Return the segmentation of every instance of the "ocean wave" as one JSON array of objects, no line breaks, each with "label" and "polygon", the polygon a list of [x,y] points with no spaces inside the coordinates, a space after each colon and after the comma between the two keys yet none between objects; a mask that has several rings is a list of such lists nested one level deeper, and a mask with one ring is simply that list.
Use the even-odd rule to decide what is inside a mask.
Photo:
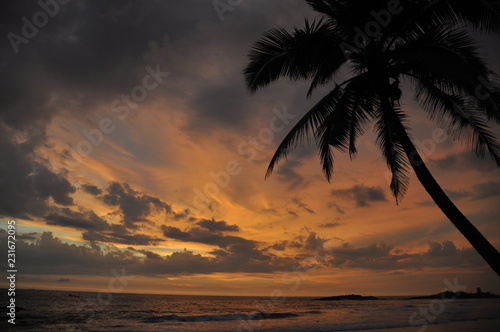
[{"label": "ocean wave", "polygon": [[247,314],[242,313],[220,314],[196,315],[185,316],[175,315],[175,314],[150,317],[143,320],[143,322],[150,323],[158,323],[166,321],[196,322],[209,321],[222,321],[245,320],[277,319],[293,317],[300,316],[294,313],[284,312],[286,313],[270,313],[261,312],[257,313]]}]

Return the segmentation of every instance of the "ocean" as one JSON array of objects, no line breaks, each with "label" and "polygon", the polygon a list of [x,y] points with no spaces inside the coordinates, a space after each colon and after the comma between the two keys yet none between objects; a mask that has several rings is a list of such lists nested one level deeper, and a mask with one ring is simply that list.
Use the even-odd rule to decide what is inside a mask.
[{"label": "ocean", "polygon": [[0,330],[5,331],[7,327],[14,327],[11,331],[142,331],[220,331],[355,331],[417,326],[421,325],[459,321],[476,321],[484,319],[500,319],[500,299],[480,299],[412,300],[405,298],[383,297],[378,300],[360,301],[315,301],[310,298],[285,297],[277,295],[272,297],[244,297],[122,294],[58,291],[26,290],[16,290],[16,306],[15,327],[7,321],[7,290],[2,289],[0,298],[2,305]]}]

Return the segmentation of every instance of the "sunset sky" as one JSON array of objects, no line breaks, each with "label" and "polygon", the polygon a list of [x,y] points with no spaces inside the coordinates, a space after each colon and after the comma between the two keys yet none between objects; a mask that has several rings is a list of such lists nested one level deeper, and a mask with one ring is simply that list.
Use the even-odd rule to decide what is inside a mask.
[{"label": "sunset sky", "polygon": [[[2,44],[0,54],[0,231],[4,253],[7,220],[16,220],[18,288],[89,290],[106,290],[115,274],[127,276],[122,292],[177,294],[266,295],[278,288],[288,297],[346,294],[397,295],[437,293],[446,288],[445,280],[467,286],[467,292],[480,287],[500,294],[499,279],[432,201],[413,174],[407,196],[397,205],[389,190],[388,171],[371,130],[360,139],[356,159],[335,152],[335,172],[331,184],[323,177],[314,141],[298,149],[265,180],[266,168],[279,142],[300,118],[330,87],[319,89],[307,100],[307,83],[280,82],[251,96],[245,87],[242,73],[250,46],[267,30],[278,25],[290,29],[318,16],[302,0],[184,1],[73,1],[48,8],[52,15],[34,31],[22,26],[37,19],[42,8],[36,1],[4,1],[0,6]],[[410,116],[413,137],[431,172],[461,210],[496,248],[500,248],[500,171],[490,159],[481,160],[430,121],[406,89],[403,107]],[[483,36],[480,42],[492,69],[500,74],[500,40],[494,36]],[[6,271],[6,259],[1,259],[1,273]],[[11,32],[23,39],[13,39]]]}]

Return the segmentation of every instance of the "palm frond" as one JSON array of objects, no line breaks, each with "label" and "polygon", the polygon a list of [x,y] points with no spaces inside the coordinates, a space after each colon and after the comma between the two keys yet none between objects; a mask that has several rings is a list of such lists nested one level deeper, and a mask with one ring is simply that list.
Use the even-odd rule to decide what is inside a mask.
[{"label": "palm frond", "polygon": [[438,125],[443,128],[456,139],[464,143],[475,152],[478,157],[484,158],[487,150],[492,159],[500,168],[500,146],[496,140],[495,136],[489,129],[483,112],[477,106],[476,101],[463,96],[455,95],[450,95],[444,92],[437,87],[423,80],[419,80],[419,87],[416,92],[415,98],[419,101],[424,109],[428,110],[431,119],[435,121]]},{"label": "palm frond", "polygon": [[288,78],[293,81],[301,79],[314,79],[309,95],[316,86],[330,81],[338,69],[347,61],[340,47],[340,39],[336,34],[330,22],[322,20],[310,23],[306,20],[304,28],[297,28],[291,33],[282,28],[275,28],[265,33],[262,38],[251,47],[248,56],[250,61],[244,70],[244,75],[247,86],[252,93],[256,92],[259,88],[266,86],[280,78]]},{"label": "palm frond", "polygon": [[467,95],[475,98],[477,106],[488,118],[500,124],[500,80],[498,76],[490,71],[484,61],[477,54],[475,43],[470,35],[465,31],[461,29],[446,30],[445,27],[433,29],[428,35],[424,35],[413,41],[396,48],[392,53],[394,64],[391,70],[422,79],[449,94]]},{"label": "palm frond", "polygon": [[377,143],[380,148],[392,175],[390,186],[391,191],[396,200],[396,204],[400,202],[406,193],[409,183],[409,162],[401,142],[398,138],[398,129],[400,126],[395,122],[399,122],[404,125],[405,118],[402,112],[398,109],[392,107],[387,101],[385,104],[382,104],[378,112],[378,119],[375,126],[377,137]]},{"label": "palm frond", "polygon": [[484,61],[479,57],[474,39],[465,31],[461,29],[455,29],[451,30],[446,27],[438,27],[427,31],[426,33],[411,41],[406,41],[391,52],[391,56],[394,62],[394,70],[401,72],[409,72],[421,77],[424,77],[442,86],[448,86],[448,88],[461,87],[466,90],[456,92],[464,92],[469,89],[473,88],[471,80],[488,74],[488,69]]},{"label": "palm frond", "polygon": [[315,105],[310,111],[308,111],[290,131],[281,142],[272,158],[266,173],[266,178],[270,176],[274,169],[281,159],[285,159],[290,151],[303,143],[309,133],[313,132],[328,116],[333,110],[338,101],[341,97],[343,93],[343,89],[341,85],[338,85],[317,103]]},{"label": "palm frond", "polygon": [[470,0],[466,1],[448,0],[441,0],[436,2],[432,9],[434,14],[444,20],[452,18],[459,22],[465,23],[469,26],[479,29],[484,32],[493,32],[500,33],[500,2],[496,0]]},{"label": "palm frond", "polygon": [[334,106],[333,110],[316,129],[315,135],[320,152],[323,173],[329,182],[333,173],[333,155],[330,148],[335,148],[342,152],[349,152],[351,159],[357,151],[355,145],[357,137],[364,133],[370,115],[373,115],[372,104],[373,94],[369,94],[370,88],[366,83],[368,74],[361,74],[350,81],[346,86],[341,97]]}]

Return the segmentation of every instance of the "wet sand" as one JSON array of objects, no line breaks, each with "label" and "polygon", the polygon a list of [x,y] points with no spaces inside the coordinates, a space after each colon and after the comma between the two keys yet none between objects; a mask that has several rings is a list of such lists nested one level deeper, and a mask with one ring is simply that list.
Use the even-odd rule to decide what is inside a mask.
[{"label": "wet sand", "polygon": [[492,320],[484,320],[470,321],[456,322],[437,324],[429,324],[424,326],[420,326],[400,328],[382,329],[372,330],[370,331],[383,332],[495,332],[500,331],[500,319],[496,319]]}]

